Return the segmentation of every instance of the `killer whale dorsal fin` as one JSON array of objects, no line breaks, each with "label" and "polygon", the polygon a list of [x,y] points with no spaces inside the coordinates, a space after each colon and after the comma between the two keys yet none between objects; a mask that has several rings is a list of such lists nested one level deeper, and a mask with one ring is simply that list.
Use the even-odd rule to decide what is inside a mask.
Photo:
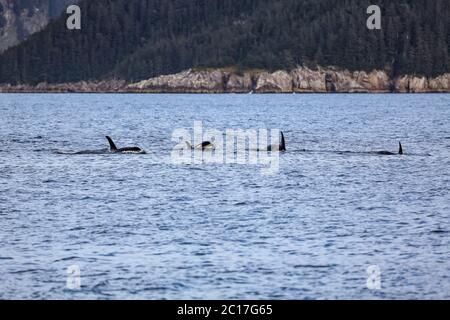
[{"label": "killer whale dorsal fin", "polygon": [[403,148],[401,142],[399,142],[399,155],[403,155],[404,153],[403,152]]},{"label": "killer whale dorsal fin", "polygon": [[186,145],[188,149],[193,149],[191,143],[187,141],[185,141]]},{"label": "killer whale dorsal fin", "polygon": [[106,138],[108,141],[110,145],[110,150],[113,151],[117,150],[117,148],[115,144],[112,139],[108,136],[106,136]]},{"label": "killer whale dorsal fin", "polygon": [[285,139],[284,134],[281,130],[280,134],[281,132],[281,148],[279,148],[283,151],[286,150]]}]

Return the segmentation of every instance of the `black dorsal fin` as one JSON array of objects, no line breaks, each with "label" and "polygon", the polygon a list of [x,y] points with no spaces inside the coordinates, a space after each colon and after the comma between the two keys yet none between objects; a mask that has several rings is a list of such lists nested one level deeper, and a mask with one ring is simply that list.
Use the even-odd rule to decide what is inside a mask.
[{"label": "black dorsal fin", "polygon": [[286,150],[285,139],[284,134],[281,130],[281,142],[280,149],[281,151],[285,151]]},{"label": "black dorsal fin", "polygon": [[399,155],[403,155],[403,150],[401,142],[399,142]]},{"label": "black dorsal fin", "polygon": [[117,150],[117,148],[112,139],[108,136],[106,136],[106,138],[108,141],[110,145],[110,150],[113,151]]}]

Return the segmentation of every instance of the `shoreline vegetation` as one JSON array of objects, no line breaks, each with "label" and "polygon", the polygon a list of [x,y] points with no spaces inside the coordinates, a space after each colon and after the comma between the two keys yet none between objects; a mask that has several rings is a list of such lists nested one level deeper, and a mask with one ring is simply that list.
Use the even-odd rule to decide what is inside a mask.
[{"label": "shoreline vegetation", "polygon": [[290,71],[282,70],[272,72],[261,70],[238,71],[234,68],[225,68],[189,69],[176,74],[164,75],[133,83],[117,79],[94,81],[83,81],[71,83],[58,83],[54,84],[42,83],[35,85],[20,84],[16,85],[4,84],[0,85],[0,93],[292,93],[446,93],[450,93],[450,73],[446,73],[436,77],[428,77],[417,75],[405,75],[391,78],[386,71],[374,70],[370,72],[362,71],[351,71],[334,67],[319,67],[315,68],[299,67]]}]

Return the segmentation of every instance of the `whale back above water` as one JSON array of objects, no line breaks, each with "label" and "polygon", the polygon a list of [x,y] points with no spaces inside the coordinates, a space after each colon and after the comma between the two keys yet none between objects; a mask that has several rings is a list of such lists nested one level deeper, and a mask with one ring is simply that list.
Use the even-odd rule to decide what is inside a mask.
[{"label": "whale back above water", "polygon": [[211,142],[209,141],[205,141],[200,144],[199,144],[196,146],[195,147],[191,145],[188,141],[185,141],[186,145],[187,145],[188,149],[195,150],[213,150],[215,149],[215,145]]},{"label": "whale back above water", "polygon": [[398,153],[396,153],[388,151],[380,151],[374,152],[375,154],[384,155],[401,155],[405,154],[403,152],[403,148],[401,142],[399,142],[399,149]]},{"label": "whale back above water", "polygon": [[145,151],[138,147],[131,147],[117,148],[117,147],[113,141],[109,136],[105,136],[108,141],[110,145],[110,152],[115,153],[145,153]]}]

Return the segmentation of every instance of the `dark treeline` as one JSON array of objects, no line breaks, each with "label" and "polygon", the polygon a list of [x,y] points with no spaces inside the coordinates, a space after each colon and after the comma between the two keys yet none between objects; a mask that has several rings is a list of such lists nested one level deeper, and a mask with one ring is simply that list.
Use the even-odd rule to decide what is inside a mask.
[{"label": "dark treeline", "polygon": [[80,2],[82,13],[82,30],[72,31],[66,29],[64,17],[52,23],[44,30],[31,36],[27,41],[6,51],[0,58],[0,83],[72,82],[82,80],[102,79],[115,77],[135,81],[162,74],[175,73],[190,67],[218,67],[235,66],[241,69],[291,69],[298,65],[333,65],[355,70],[385,69],[393,75],[406,74],[417,74],[433,76],[450,71],[449,51],[450,45],[450,0],[379,0],[375,2],[382,8],[382,30],[370,30],[366,29],[366,9],[374,1],[362,0],[94,0]]}]

